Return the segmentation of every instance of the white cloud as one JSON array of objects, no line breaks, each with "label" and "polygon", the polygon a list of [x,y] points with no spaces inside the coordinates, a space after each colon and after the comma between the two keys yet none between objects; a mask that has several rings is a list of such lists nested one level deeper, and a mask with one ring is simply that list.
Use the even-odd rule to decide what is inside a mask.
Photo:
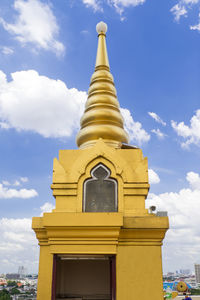
[{"label": "white cloud", "polygon": [[137,143],[140,145],[142,145],[144,143],[149,141],[150,140],[150,136],[142,127],[141,123],[137,122],[134,121],[132,116],[129,110],[124,108],[121,108],[121,112],[124,119],[124,125],[125,129],[128,133],[130,138],[130,141],[133,142]]},{"label": "white cloud", "polygon": [[157,122],[163,125],[164,126],[166,126],[166,124],[156,113],[152,112],[148,112],[149,115]]},{"label": "white cloud", "polygon": [[89,33],[89,31],[87,30],[82,30],[80,33],[84,35],[88,35]]},{"label": "white cloud", "polygon": [[31,227],[31,219],[23,218],[25,219],[14,219],[2,218],[0,221],[0,234],[1,238],[0,251],[0,255],[3,259],[0,264],[0,267],[3,272],[17,272],[18,266],[23,264],[27,268],[29,272],[37,272],[38,252],[37,239],[36,241],[35,235]]},{"label": "white cloud", "polygon": [[120,5],[124,7],[135,6],[136,6],[145,2],[147,0],[110,0],[113,4],[118,5]]},{"label": "white cloud", "polygon": [[24,183],[28,182],[30,180],[26,177],[20,177],[20,180]]},{"label": "white cloud", "polygon": [[[199,216],[200,200],[200,178],[199,174],[192,172],[188,172],[186,178],[189,183],[191,188],[184,188],[177,192],[167,192],[158,195],[150,193],[146,202],[147,207],[154,205],[156,206],[158,210],[164,211],[168,211],[170,224],[170,228],[164,243],[164,259],[166,257],[165,263],[168,270],[183,267],[191,267],[195,261],[199,261],[200,239],[200,220]],[[184,256],[184,261],[181,260]],[[180,261],[182,262],[180,266]]]},{"label": "white cloud", "polygon": [[81,0],[83,1],[83,5],[84,4],[88,7],[90,7],[94,9],[94,11],[101,10],[102,12],[102,8],[100,4],[100,1],[96,0]]},{"label": "white cloud", "polygon": [[[4,234],[4,238],[8,240],[10,240],[14,242],[20,242],[20,243],[24,241],[24,234],[21,233],[7,232],[5,230]],[[19,248],[22,249],[22,247]]]},{"label": "white cloud", "polygon": [[190,122],[190,126],[184,124],[184,122],[180,122],[178,125],[176,121],[175,123],[172,119],[171,124],[173,128],[177,134],[185,139],[185,140],[186,141],[181,144],[183,148],[187,148],[192,144],[196,144],[194,145],[200,146],[200,109],[196,111],[195,115],[191,118]]},{"label": "white cloud", "polygon": [[190,26],[191,31],[192,30],[196,30],[200,32],[200,12],[199,14],[199,23],[195,24],[197,25]]},{"label": "white cloud", "polygon": [[132,6],[134,7],[142,4],[147,0],[108,0],[109,4],[110,3],[116,7],[117,9],[120,8],[122,9],[126,7],[130,7]]},{"label": "white cloud", "polygon": [[10,129],[10,127],[7,123],[3,122],[0,122],[0,128],[3,129]]},{"label": "white cloud", "polygon": [[3,180],[2,183],[4,186],[12,186],[10,185],[15,186],[19,186],[23,183],[24,183],[28,182],[28,178],[26,177],[20,177],[20,182],[19,180],[15,180],[14,183],[12,183],[6,180]]},{"label": "white cloud", "polygon": [[[18,266],[21,265],[25,266],[28,270],[28,272],[38,272],[38,245],[37,247],[38,242],[36,238],[35,234],[31,227],[32,223],[32,220],[28,218],[19,219],[9,218],[2,218],[0,221],[0,234],[1,238],[0,249],[0,256],[4,258],[0,262],[0,267],[1,271],[5,273],[10,272],[17,272]],[[46,202],[43,206],[40,207],[42,213],[47,211],[51,211],[54,207],[51,203]]]},{"label": "white cloud", "polygon": [[188,172],[186,178],[190,185],[193,190],[200,190],[200,177],[198,173],[192,172]]},{"label": "white cloud", "polygon": [[[22,189],[18,190],[10,188],[7,187],[2,184],[0,184],[0,198],[6,199],[15,198],[24,198],[22,199],[30,198],[38,196],[38,194],[36,190],[32,189]],[[4,182],[5,184],[5,181]]]},{"label": "white cloud", "polygon": [[[124,10],[124,8],[133,7],[143,4],[146,0],[82,0],[83,3],[88,7],[92,7],[95,11],[99,10],[103,11],[103,5],[107,4],[111,6],[112,7],[114,7],[119,14],[122,14]],[[122,19],[123,21],[123,18]]]},{"label": "white cloud", "polygon": [[[30,70],[26,71],[20,71],[11,74],[12,81],[8,81],[5,74],[0,70],[0,121],[4,123],[6,128],[14,128],[18,131],[33,131],[47,138],[50,137],[57,138],[70,137],[79,127],[79,122],[84,110],[85,102],[87,98],[87,93],[83,91],[79,91],[74,88],[69,89],[63,81],[51,79],[45,76],[41,76],[35,70]],[[140,145],[145,142],[149,142],[150,136],[142,127],[141,123],[134,121],[129,110],[122,108],[121,111],[125,121],[125,129],[128,131],[131,141],[136,142]]]},{"label": "white cloud", "polygon": [[199,0],[182,0],[182,2],[188,5],[193,4],[198,4],[199,2]]},{"label": "white cloud", "polygon": [[[177,4],[176,4],[172,7],[170,11],[171,11],[174,16],[175,21],[179,22],[179,21],[182,16],[187,17],[189,11],[193,8],[195,8],[195,5],[200,3],[200,0],[177,0]],[[192,30],[200,30],[200,29],[198,29],[198,24],[194,26],[190,26],[191,31]],[[198,7],[197,8],[198,10]]]},{"label": "white cloud", "polygon": [[2,184],[6,186],[10,186],[12,184],[6,180],[4,180],[3,179]]},{"label": "white cloud", "polygon": [[17,180],[16,180],[13,185],[15,186],[19,186],[21,183]]},{"label": "white cloud", "polygon": [[4,46],[1,46],[0,48],[2,53],[5,55],[10,55],[14,53],[14,50],[12,48]]},{"label": "white cloud", "polygon": [[40,207],[41,211],[41,216],[42,216],[44,212],[51,212],[53,208],[54,210],[55,206],[51,203],[49,202],[45,202],[47,203],[44,203],[44,205]]},{"label": "white cloud", "polygon": [[152,129],[151,132],[155,134],[156,134],[156,136],[160,139],[164,139],[166,135],[165,133],[164,135],[164,133],[159,130],[161,129]]},{"label": "white cloud", "polygon": [[46,3],[44,3],[39,0],[15,0],[14,4],[14,8],[17,12],[16,20],[14,24],[7,23],[4,19],[0,18],[0,22],[4,28],[6,30],[12,35],[23,45],[31,43],[33,45],[38,49],[42,48],[43,49],[52,51],[59,55],[64,53],[64,45],[56,39],[59,32],[59,28],[55,17],[50,6]]},{"label": "white cloud", "polygon": [[173,6],[170,11],[174,14],[175,20],[178,21],[180,20],[181,16],[187,16],[187,11],[185,7],[186,6],[179,5],[181,4],[177,4]]},{"label": "white cloud", "polygon": [[160,179],[158,175],[154,170],[150,169],[148,171],[149,179],[149,183],[152,184],[156,184],[160,182]]},{"label": "white cloud", "polygon": [[191,31],[192,30],[196,30],[200,32],[200,23],[197,24],[193,26],[190,26]]},{"label": "white cloud", "polygon": [[14,128],[19,131],[23,130],[36,132],[45,137],[68,137],[72,135],[73,131],[79,127],[79,121],[84,109],[84,105],[87,97],[87,93],[78,90],[74,88],[69,89],[63,81],[51,79],[45,76],[40,76],[35,70],[30,70],[26,71],[20,71],[11,74],[12,79],[9,83],[4,73],[0,70],[0,120],[9,126],[7,127]]}]

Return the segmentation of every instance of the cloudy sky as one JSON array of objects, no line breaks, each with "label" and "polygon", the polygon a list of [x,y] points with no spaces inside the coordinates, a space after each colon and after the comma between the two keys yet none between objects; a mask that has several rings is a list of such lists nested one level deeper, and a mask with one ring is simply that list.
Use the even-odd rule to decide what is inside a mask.
[{"label": "cloudy sky", "polygon": [[52,173],[53,158],[58,156],[59,149],[76,149],[75,138],[86,98],[91,75],[94,69],[97,43],[96,23],[102,20],[108,24],[107,43],[111,70],[114,77],[125,125],[131,139],[131,144],[141,147],[149,162],[149,174],[151,186],[147,206],[154,204],[160,210],[168,210],[171,228],[167,233],[163,248],[163,264],[164,272],[187,268],[192,270],[195,262],[200,263],[200,84],[200,0],[172,0],[166,1],[148,0],[1,0],[0,7],[0,201],[1,208],[0,213],[0,272],[17,272],[19,264],[27,267],[29,272],[38,272],[38,251],[37,242],[31,228],[31,218],[51,209],[55,203],[50,188]]}]

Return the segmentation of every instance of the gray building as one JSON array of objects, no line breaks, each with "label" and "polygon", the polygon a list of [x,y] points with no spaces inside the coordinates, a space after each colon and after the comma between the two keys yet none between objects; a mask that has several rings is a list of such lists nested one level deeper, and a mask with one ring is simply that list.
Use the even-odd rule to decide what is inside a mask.
[{"label": "gray building", "polygon": [[9,273],[11,274],[6,274],[6,279],[8,279],[13,280],[11,279],[15,280],[13,279],[19,279],[20,277],[21,276],[17,273]]},{"label": "gray building", "polygon": [[196,264],[194,265],[195,267],[195,271],[196,283],[199,283],[200,285],[200,264]]},{"label": "gray building", "polygon": [[20,274],[20,278],[24,278],[27,272],[25,267],[23,266],[19,266],[18,271],[19,276]]}]

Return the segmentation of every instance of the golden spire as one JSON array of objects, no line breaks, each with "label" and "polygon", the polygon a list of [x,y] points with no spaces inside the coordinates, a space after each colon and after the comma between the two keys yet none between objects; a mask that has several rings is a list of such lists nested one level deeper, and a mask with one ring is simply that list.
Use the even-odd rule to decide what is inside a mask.
[{"label": "golden spire", "polygon": [[116,148],[120,148],[122,143],[128,143],[129,138],[123,127],[123,119],[119,109],[119,103],[117,99],[116,90],[114,84],[113,77],[110,71],[105,39],[106,35],[107,27],[105,23],[101,22],[97,24],[96,29],[98,33],[98,45],[95,70],[92,76],[90,86],[88,93],[88,98],[85,106],[85,110],[80,122],[81,128],[76,139],[78,147],[83,148],[89,147],[95,144],[99,138],[102,138],[106,144]]}]

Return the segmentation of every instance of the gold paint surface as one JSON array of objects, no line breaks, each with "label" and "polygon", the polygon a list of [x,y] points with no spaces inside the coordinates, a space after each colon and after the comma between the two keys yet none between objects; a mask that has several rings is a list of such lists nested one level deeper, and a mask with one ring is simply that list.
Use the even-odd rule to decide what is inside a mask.
[{"label": "gold paint surface", "polygon": [[95,71],[91,78],[90,87],[88,93],[88,98],[85,107],[85,111],[80,122],[81,128],[76,138],[77,144],[80,149],[91,147],[101,138],[110,146],[116,148],[120,148],[121,143],[128,143],[129,139],[128,135],[124,129],[123,125],[124,123],[123,118],[120,112],[116,91],[112,74],[110,72],[105,37],[105,33],[100,33],[98,37],[98,45],[96,61]]}]

